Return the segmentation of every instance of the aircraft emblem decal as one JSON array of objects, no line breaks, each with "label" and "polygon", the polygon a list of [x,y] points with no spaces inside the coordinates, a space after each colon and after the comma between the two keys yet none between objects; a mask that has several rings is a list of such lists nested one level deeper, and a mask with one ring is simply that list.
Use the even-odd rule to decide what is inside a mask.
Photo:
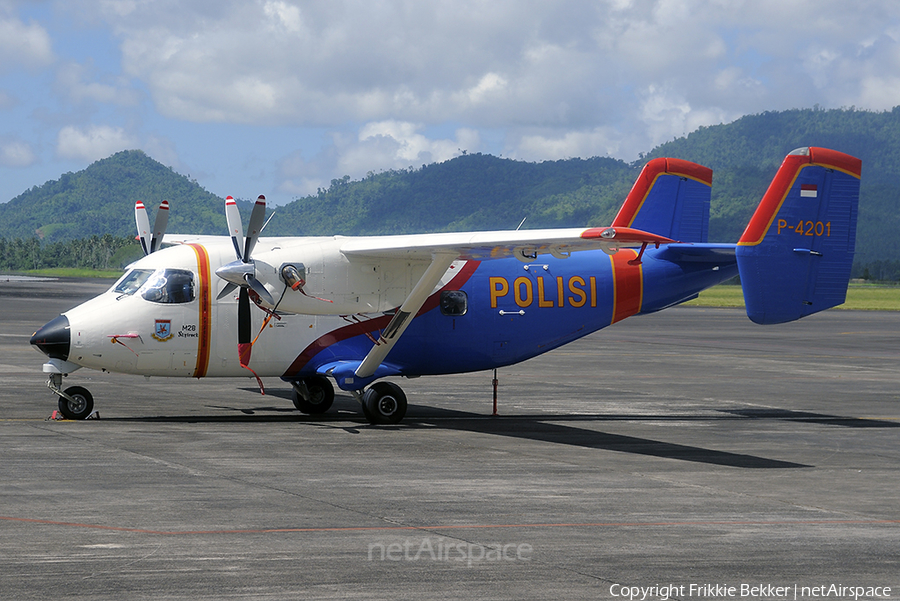
[{"label": "aircraft emblem decal", "polygon": [[155,330],[151,337],[161,342],[166,341],[174,337],[171,327],[171,320],[156,319],[155,322]]}]

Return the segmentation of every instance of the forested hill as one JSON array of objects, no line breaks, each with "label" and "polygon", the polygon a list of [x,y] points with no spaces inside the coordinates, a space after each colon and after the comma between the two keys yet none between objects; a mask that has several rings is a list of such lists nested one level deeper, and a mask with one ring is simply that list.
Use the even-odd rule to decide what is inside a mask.
[{"label": "forested hill", "polygon": [[[710,241],[735,242],[786,153],[801,146],[824,146],[852,154],[864,160],[856,263],[900,259],[897,233],[900,229],[900,107],[892,111],[879,113],[850,110],[796,110],[748,116],[729,124],[703,128],[660,146],[632,165],[609,157],[528,163],[472,153],[438,164],[372,174],[356,182],[347,177],[333,180],[328,189],[280,207],[264,233],[271,235],[368,234],[463,230],[513,229],[527,216],[524,228],[608,225],[646,160],[660,156],[678,157],[707,165],[714,170]],[[118,236],[134,236],[133,201],[143,199],[153,211],[160,200],[168,199],[172,204],[169,232],[219,234],[226,232],[222,201],[191,180],[138,151],[125,151],[29,190],[0,207],[0,239],[39,237],[44,243],[109,233]]]},{"label": "forested hill", "polygon": [[166,199],[174,202],[168,229],[173,231],[209,234],[227,233],[223,209],[224,201],[200,187],[197,183],[152,159],[140,150],[120,152],[92,164],[81,172],[64,174],[58,179],[33,187],[5,204],[0,204],[0,238],[29,238],[35,235],[45,243],[108,234],[123,236],[135,234],[134,205],[137,200],[143,200],[151,210],[151,220],[160,201]]},{"label": "forested hill", "polygon": [[609,224],[640,169],[615,159],[598,158],[528,163],[479,154],[467,154],[446,162],[413,169],[372,174],[360,181],[334,180],[328,190],[320,190],[318,195],[301,198],[278,210],[269,227],[274,234],[381,234],[500,229],[515,229],[525,217],[527,228]]}]

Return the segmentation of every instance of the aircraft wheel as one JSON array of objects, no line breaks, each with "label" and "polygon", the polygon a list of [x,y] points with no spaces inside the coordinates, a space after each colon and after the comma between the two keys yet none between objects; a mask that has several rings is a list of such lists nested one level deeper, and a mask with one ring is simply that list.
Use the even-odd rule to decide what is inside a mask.
[{"label": "aircraft wheel", "polygon": [[363,406],[367,419],[374,424],[395,424],[400,422],[406,414],[407,408],[407,398],[400,387],[390,382],[376,382],[363,394]]},{"label": "aircraft wheel", "polygon": [[[327,412],[333,404],[335,394],[333,386],[327,378],[320,376],[312,376],[292,385],[292,401],[296,408],[302,412],[308,414],[321,414]],[[298,385],[302,386],[304,383],[309,397],[305,398],[298,390]]]},{"label": "aircraft wheel", "polygon": [[78,386],[72,386],[63,391],[70,396],[74,401],[70,401],[63,397],[59,398],[58,408],[65,418],[72,420],[82,420],[88,417],[93,410],[93,398],[90,392],[85,388]]}]

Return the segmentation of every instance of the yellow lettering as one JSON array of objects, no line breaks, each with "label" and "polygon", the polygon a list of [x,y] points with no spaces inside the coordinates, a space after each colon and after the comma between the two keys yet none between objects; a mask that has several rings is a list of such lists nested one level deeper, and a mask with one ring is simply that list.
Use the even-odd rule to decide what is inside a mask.
[{"label": "yellow lettering", "polygon": [[597,305],[597,298],[596,279],[594,275],[589,278],[590,284],[591,303],[590,307],[595,308]]},{"label": "yellow lettering", "polygon": [[584,290],[581,288],[576,287],[576,285],[585,286],[585,282],[583,278],[579,276],[573,276],[568,283],[568,287],[571,293],[577,296],[569,296],[568,298],[569,304],[573,307],[583,307],[587,301],[587,296]]},{"label": "yellow lettering", "polygon": [[497,308],[497,298],[508,295],[509,287],[507,280],[502,277],[490,277],[489,279],[491,290],[490,294],[491,298],[491,308]]},{"label": "yellow lettering", "polygon": [[787,227],[787,221],[783,219],[779,219],[778,222],[778,227],[777,234],[780,234],[782,229],[786,227]]},{"label": "yellow lettering", "polygon": [[533,300],[533,286],[530,278],[520,277],[514,281],[515,297],[516,304],[521,307],[527,307],[531,305]]},{"label": "yellow lettering", "polygon": [[538,290],[538,305],[540,308],[553,307],[553,302],[545,299],[544,294],[544,280],[541,276],[537,278]]},{"label": "yellow lettering", "polygon": [[557,276],[557,301],[559,307],[563,307],[564,303],[564,284],[562,276]]}]

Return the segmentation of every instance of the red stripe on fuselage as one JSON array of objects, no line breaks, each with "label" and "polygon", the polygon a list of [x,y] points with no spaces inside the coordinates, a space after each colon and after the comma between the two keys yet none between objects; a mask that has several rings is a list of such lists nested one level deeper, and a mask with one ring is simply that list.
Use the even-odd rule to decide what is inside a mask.
[{"label": "red stripe on fuselage", "polygon": [[211,290],[209,254],[201,244],[188,244],[195,252],[197,258],[199,279],[199,336],[196,365],[193,377],[200,378],[205,376],[208,368],[210,353],[211,307]]},{"label": "red stripe on fuselage", "polygon": [[[286,378],[297,374],[319,353],[330,346],[337,343],[354,337],[381,330],[387,326],[394,315],[384,315],[379,317],[348,325],[329,332],[319,338],[302,351],[281,377]],[[467,261],[456,275],[441,290],[458,290],[467,282],[474,273],[480,263],[479,261]],[[416,316],[421,315],[437,307],[440,300],[440,291],[428,298]]]},{"label": "red stripe on fuselage", "polygon": [[615,323],[640,312],[642,305],[643,283],[642,264],[630,265],[629,261],[633,260],[638,256],[637,252],[631,249],[623,249],[610,256],[613,275],[614,291],[614,303],[611,323]]}]

